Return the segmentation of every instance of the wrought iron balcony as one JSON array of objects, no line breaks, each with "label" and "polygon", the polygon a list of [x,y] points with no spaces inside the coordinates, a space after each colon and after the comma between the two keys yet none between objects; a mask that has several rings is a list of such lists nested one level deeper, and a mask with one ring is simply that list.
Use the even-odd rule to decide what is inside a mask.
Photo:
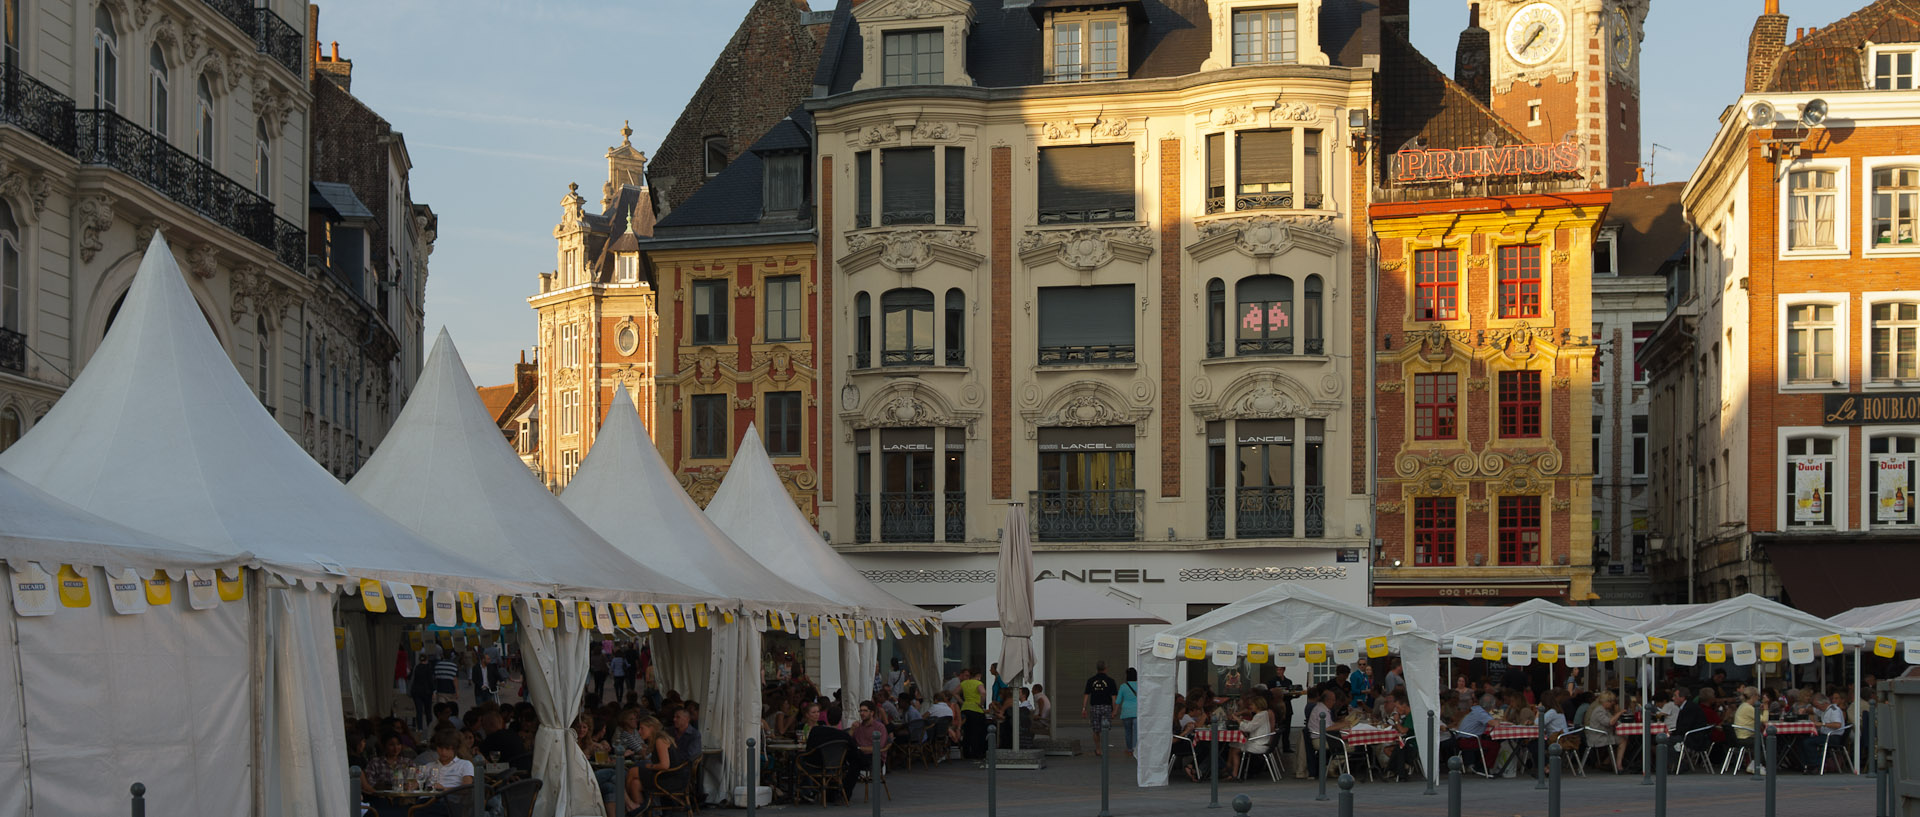
[{"label": "wrought iron balcony", "polygon": [[1324,486],[1305,486],[1305,512],[1304,534],[1305,538],[1325,538],[1325,520],[1326,490]]},{"label": "wrought iron balcony", "polygon": [[250,36],[255,32],[254,15],[255,9],[252,5],[250,0],[203,0],[206,4]]},{"label": "wrought iron balcony", "polygon": [[1204,214],[1211,215],[1226,212],[1226,197],[1221,193],[1220,195],[1209,195],[1205,200],[1205,207]]},{"label": "wrought iron balcony", "polygon": [[1099,490],[1036,490],[1029,494],[1035,539],[1042,541],[1137,541],[1141,538],[1140,514],[1146,491],[1137,489]]},{"label": "wrought iron balcony", "polygon": [[913,365],[930,366],[935,364],[934,350],[930,347],[897,349],[891,348],[883,349],[882,356],[882,366],[906,366]]},{"label": "wrought iron balcony", "polygon": [[1207,488],[1206,497],[1207,520],[1206,537],[1213,540],[1224,539],[1226,527],[1226,488]]},{"label": "wrought iron balcony", "polygon": [[72,154],[75,148],[74,119],[75,104],[73,100],[34,78],[15,65],[6,65],[0,71],[0,120],[23,129],[65,153]]},{"label": "wrought iron balcony", "polygon": [[1237,340],[1236,355],[1242,356],[1259,355],[1290,355],[1294,353],[1294,344],[1291,335],[1264,338],[1244,339]]},{"label": "wrought iron balcony", "polygon": [[866,228],[871,226],[871,215],[867,212],[857,212],[855,216],[855,228]]},{"label": "wrought iron balcony", "polygon": [[232,23],[253,40],[259,53],[265,54],[291,72],[300,74],[307,37],[282,18],[266,8],[253,6],[249,0],[203,0],[207,5]]},{"label": "wrought iron balcony", "polygon": [[1306,340],[1304,344],[1305,348],[1305,354],[1312,355],[1320,355],[1325,354],[1325,344],[1323,338],[1315,337],[1311,337]]},{"label": "wrought iron balcony", "polygon": [[854,518],[855,530],[853,538],[856,543],[864,544],[871,541],[871,514],[872,506],[870,494],[861,493],[855,495],[854,504]]},{"label": "wrought iron balcony", "polygon": [[1112,363],[1133,363],[1135,359],[1135,346],[1131,344],[1113,344],[1109,345],[1070,346],[1040,347],[1039,352],[1039,364],[1043,366]]},{"label": "wrought iron balcony", "polygon": [[934,212],[931,208],[923,210],[884,210],[881,214],[881,226],[906,225],[927,225],[934,224]]},{"label": "wrought iron balcony", "polygon": [[949,366],[965,366],[965,352],[964,348],[949,347],[944,351],[945,363]]},{"label": "wrought iron balcony", "polygon": [[965,223],[965,209],[960,209],[948,208],[945,212],[945,219],[944,223],[948,225],[960,225]]},{"label": "wrought iron balcony", "polygon": [[1101,208],[1068,210],[1058,209],[1041,209],[1039,213],[1039,224],[1087,223],[1137,220],[1137,211],[1131,203],[1121,206]]},{"label": "wrought iron balcony", "polygon": [[913,491],[891,492],[882,491],[880,495],[880,529],[882,542],[926,542],[933,540],[934,520],[934,494],[930,491]]},{"label": "wrought iron balcony", "polygon": [[1236,211],[1281,209],[1294,209],[1294,196],[1290,193],[1261,192],[1263,193],[1244,193],[1236,196],[1235,207]]},{"label": "wrought iron balcony", "polygon": [[1237,490],[1236,515],[1236,538],[1291,538],[1294,531],[1294,492],[1292,486],[1266,486],[1262,487],[1242,487]]},{"label": "wrought iron balcony", "polygon": [[951,543],[966,542],[965,530],[966,500],[964,491],[947,490],[945,494],[945,541]]},{"label": "wrought iron balcony", "polygon": [[0,371],[8,371],[20,374],[25,374],[26,344],[26,336],[22,333],[0,327]]}]

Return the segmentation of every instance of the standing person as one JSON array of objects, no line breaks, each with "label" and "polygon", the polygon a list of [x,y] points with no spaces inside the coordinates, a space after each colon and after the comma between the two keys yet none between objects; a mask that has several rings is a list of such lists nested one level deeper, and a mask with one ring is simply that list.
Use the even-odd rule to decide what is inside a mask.
[{"label": "standing person", "polygon": [[1118,708],[1118,716],[1124,729],[1127,753],[1130,758],[1134,756],[1137,739],[1137,705],[1138,701],[1137,682],[1137,670],[1130,666],[1125,673],[1126,680],[1120,687],[1117,694]]},{"label": "standing person", "polygon": [[474,690],[474,699],[476,704],[488,703],[495,699],[499,681],[497,665],[482,655],[475,662],[470,675],[470,681]]},{"label": "standing person", "polygon": [[1094,738],[1095,756],[1101,755],[1101,734],[1108,729],[1113,715],[1115,695],[1118,691],[1118,685],[1106,672],[1107,665],[1104,660],[1096,661],[1096,673],[1088,679],[1083,692],[1083,716],[1087,716]]},{"label": "standing person", "polygon": [[1370,668],[1369,659],[1362,657],[1357,660],[1355,668],[1348,678],[1349,693],[1354,704],[1365,705],[1369,703],[1370,697],[1369,693],[1372,684],[1369,672]]},{"label": "standing person", "polygon": [[403,643],[398,646],[395,659],[394,680],[397,691],[403,694],[411,693],[408,682],[413,664],[406,645]]},{"label": "standing person", "polygon": [[1007,689],[1008,685],[1001,676],[997,662],[990,665],[989,674],[992,679],[991,693],[992,695],[991,700],[996,702],[1002,700],[1003,693]]},{"label": "standing person", "polygon": [[408,689],[415,711],[413,723],[415,729],[422,731],[431,720],[431,708],[434,692],[436,659],[430,654],[422,652],[419,661],[413,668]]},{"label": "standing person", "polygon": [[590,675],[593,683],[589,694],[591,703],[596,706],[604,700],[604,692],[609,673],[609,654],[596,646],[589,650],[590,654],[589,663]]},{"label": "standing person", "polygon": [[616,650],[608,661],[609,673],[612,677],[615,691],[615,699],[617,704],[624,705],[630,685],[631,668],[623,650]]},{"label": "standing person", "polygon": [[458,704],[458,695],[457,686],[460,667],[457,659],[442,652],[434,668],[433,699],[435,703],[444,702]]},{"label": "standing person", "polygon": [[982,681],[973,677],[971,669],[963,668],[960,672],[961,681],[958,688],[961,698],[961,714],[963,718],[963,756],[970,760],[984,757],[987,750],[986,735],[987,720],[985,705],[986,688]]}]

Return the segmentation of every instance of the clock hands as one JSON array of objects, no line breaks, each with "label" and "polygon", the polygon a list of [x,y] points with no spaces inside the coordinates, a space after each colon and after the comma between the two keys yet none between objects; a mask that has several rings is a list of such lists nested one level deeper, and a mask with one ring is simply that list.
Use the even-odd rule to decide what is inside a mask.
[{"label": "clock hands", "polygon": [[1523,52],[1528,51],[1537,40],[1541,37],[1546,27],[1543,23],[1535,21],[1528,30],[1529,35],[1524,43],[1519,50]]}]

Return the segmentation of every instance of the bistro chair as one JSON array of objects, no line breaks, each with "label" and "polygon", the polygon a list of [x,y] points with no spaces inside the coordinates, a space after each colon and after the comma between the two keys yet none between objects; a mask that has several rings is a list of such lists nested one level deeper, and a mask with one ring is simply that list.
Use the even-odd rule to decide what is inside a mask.
[{"label": "bistro chair", "polygon": [[1488,744],[1493,742],[1483,736],[1456,730],[1449,730],[1461,752],[1464,756],[1469,747],[1463,745],[1465,741],[1472,741],[1471,749],[1478,762],[1474,763],[1470,762],[1464,763],[1469,771],[1484,778],[1492,779],[1496,775],[1489,770],[1490,763],[1487,754]]},{"label": "bistro chair", "polygon": [[[496,790],[496,796],[500,799],[503,809],[502,817],[532,817],[535,802],[544,782],[538,779],[528,778],[515,781]],[[621,792],[616,792],[616,798],[624,798],[624,781],[620,785]]]},{"label": "bistro chair", "polygon": [[[892,799],[889,785],[886,779],[887,766],[884,758],[875,757],[871,759],[871,763],[877,764],[881,775],[878,779],[883,789],[883,793],[888,801]],[[871,787],[875,779],[873,771],[869,769],[860,773],[859,781],[863,787],[863,803],[871,802]]]},{"label": "bistro chair", "polygon": [[926,765],[931,766],[933,762],[927,751],[929,744],[926,719],[913,719],[906,723],[906,736],[904,740],[892,742],[889,746],[889,754],[897,754],[905,768],[910,771],[914,760],[919,759]]},{"label": "bistro chair", "polygon": [[417,815],[434,815],[447,814],[460,815],[471,814],[473,810],[472,787],[468,784],[447,789],[436,796],[422,800],[408,809],[409,817]]},{"label": "bistro chair", "polygon": [[698,810],[698,799],[696,792],[699,757],[652,772],[653,777],[651,791],[655,799],[652,807],[656,810],[668,810],[692,813]]},{"label": "bistro chair", "polygon": [[809,792],[817,792],[819,804],[826,805],[835,797],[839,797],[845,805],[850,805],[844,787],[844,772],[849,743],[845,741],[835,740],[818,745],[802,753],[798,758],[797,767],[799,778],[795,795],[796,803],[810,796]]},{"label": "bistro chair", "polygon": [[1251,753],[1243,750],[1240,757],[1241,761],[1240,767],[1236,771],[1236,776],[1241,779],[1245,779],[1247,768],[1256,757],[1263,759],[1269,771],[1270,777],[1273,782],[1280,782],[1279,766],[1275,756],[1278,752],[1275,747],[1278,740],[1278,732],[1271,732],[1264,735],[1249,737],[1245,743],[1251,744],[1256,740],[1264,740],[1268,747],[1267,751],[1262,753]]},{"label": "bistro chair", "polygon": [[950,751],[950,739],[949,735],[952,721],[951,716],[936,718],[928,728],[930,734],[926,746],[925,753],[930,766],[945,759]]},{"label": "bistro chair", "polygon": [[[1830,735],[1814,737],[1822,741],[1822,751],[1820,765],[1818,772],[1821,776],[1826,773],[1830,750],[1839,762],[1840,769],[1844,771],[1852,763],[1850,745],[1846,740],[1846,736],[1855,725],[1850,723],[1844,725],[1838,730]],[[1834,749],[1836,743],[1840,745]]]},{"label": "bistro chair", "polygon": [[1682,736],[1680,753],[1676,759],[1674,773],[1679,774],[1683,765],[1690,766],[1697,771],[1704,767],[1710,772],[1714,769],[1711,757],[1712,744],[1709,733],[1718,727],[1714,724],[1691,729]]}]

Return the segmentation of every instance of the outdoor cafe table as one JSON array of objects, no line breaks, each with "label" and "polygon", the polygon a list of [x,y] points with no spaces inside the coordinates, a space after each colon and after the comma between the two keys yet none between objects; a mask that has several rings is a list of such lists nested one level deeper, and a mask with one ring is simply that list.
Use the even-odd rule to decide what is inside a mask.
[{"label": "outdoor cafe table", "polygon": [[1785,736],[1808,736],[1817,735],[1819,724],[1813,721],[1782,721],[1778,722],[1769,722],[1777,734]]},{"label": "outdoor cafe table", "polygon": [[1492,721],[1489,725],[1484,737],[1491,740],[1502,741],[1536,739],[1540,733],[1538,726],[1528,725],[1518,725]]},{"label": "outdoor cafe table", "polygon": [[[1637,737],[1642,735],[1646,730],[1643,723],[1635,721],[1636,722],[1622,722],[1615,725],[1614,734],[1621,737]],[[1663,722],[1654,722],[1652,726],[1651,734],[1657,736],[1664,736],[1670,731],[1667,724]]]},{"label": "outdoor cafe table", "polygon": [[1223,743],[1246,743],[1246,737],[1243,731],[1232,729],[1215,730],[1211,729],[1197,729],[1191,734],[1191,739],[1194,743],[1217,740]]},{"label": "outdoor cafe table", "polygon": [[797,786],[798,770],[797,762],[800,754],[804,752],[805,745],[799,741],[770,739],[762,746],[770,758],[774,780],[762,780],[759,784],[771,786],[785,798],[790,801]]},{"label": "outdoor cafe table", "polygon": [[1349,727],[1340,737],[1350,746],[1364,746],[1394,744],[1401,743],[1401,736],[1397,729],[1362,726]]}]

